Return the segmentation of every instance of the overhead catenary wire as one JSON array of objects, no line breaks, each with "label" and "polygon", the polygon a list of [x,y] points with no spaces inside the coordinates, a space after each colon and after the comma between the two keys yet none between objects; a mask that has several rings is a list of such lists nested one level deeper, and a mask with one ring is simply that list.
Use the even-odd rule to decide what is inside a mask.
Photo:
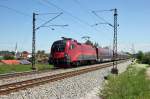
[{"label": "overhead catenary wire", "polygon": [[61,8],[55,4],[47,0],[41,0],[44,2],[58,9],[59,10],[60,10],[69,15],[78,21],[88,26],[91,26],[89,23],[81,19],[69,12]]},{"label": "overhead catenary wire", "polygon": [[[90,26],[93,28],[95,26],[96,26],[100,24],[107,24],[112,27],[114,26],[111,24],[103,18],[98,15],[96,13],[97,12],[112,11],[112,9],[110,10],[96,10],[95,9],[94,14],[95,12],[94,17],[95,15],[96,14],[96,18],[97,16],[99,20],[100,18],[101,21],[105,21],[104,22],[100,22]],[[88,13],[90,14],[88,15],[93,15],[91,12],[94,12],[92,10],[87,7],[86,7],[77,0],[72,0],[78,5],[79,5],[80,8],[83,9],[84,12]],[[95,27],[94,29],[99,32]],[[92,19],[94,20],[93,17]],[[90,12],[89,12],[89,11],[90,11]]]},{"label": "overhead catenary wire", "polygon": [[[0,8],[3,8],[15,13],[25,17],[31,18],[32,16],[31,15],[24,12],[11,7],[9,7],[5,5],[0,5]],[[29,35],[27,35],[25,36],[26,38],[25,37],[26,43],[28,39],[29,40],[28,38],[27,40],[27,36],[29,37]],[[10,43],[12,42],[10,42],[9,41],[9,45],[13,45],[11,44]],[[12,47],[10,48],[8,49],[10,49],[14,48]],[[7,48],[6,50],[8,50]],[[23,42],[24,42],[24,41],[23,40]],[[22,47],[23,47],[23,46],[22,45]]]},{"label": "overhead catenary wire", "polygon": [[[30,18],[33,16],[24,12],[11,7],[9,7],[5,5],[0,5],[1,8],[4,8],[16,13],[23,16]],[[46,21],[40,18],[37,18],[41,21]],[[43,13],[43,14],[47,14],[46,13]],[[48,14],[49,14],[51,13],[47,13]],[[41,13],[41,14],[42,14],[42,13]]]},{"label": "overhead catenary wire", "polygon": [[[91,13],[91,10],[90,9],[86,7],[77,0],[72,0],[86,13],[87,13],[91,16],[92,16],[93,21],[94,21],[93,17]],[[90,26],[91,26],[91,25],[90,24]]]},{"label": "overhead catenary wire", "polygon": [[113,11],[115,9],[111,9],[109,10],[93,10],[96,12],[104,12],[109,11]]},{"label": "overhead catenary wire", "polygon": [[[31,17],[33,16],[26,13],[15,9],[4,5],[0,5],[1,8],[3,8],[7,9],[16,13],[24,16],[32,18]],[[38,13],[38,15],[42,15],[55,14],[63,14],[61,13]],[[44,23],[43,25],[48,23],[49,22],[53,20],[59,16],[61,15],[59,15],[55,17]],[[39,19],[43,21],[45,21],[45,20],[38,18]]]},{"label": "overhead catenary wire", "polygon": [[7,9],[16,13],[24,16],[32,18],[31,17],[33,16],[26,13],[15,9],[4,5],[0,5],[1,8],[3,8]]},{"label": "overhead catenary wire", "polygon": [[91,10],[90,9],[86,7],[77,0],[73,0],[85,13],[87,13],[92,14],[90,12]]},{"label": "overhead catenary wire", "polygon": [[[47,7],[51,8],[51,6],[52,6],[59,10],[64,11],[62,12],[70,16],[76,20],[77,21],[85,25],[98,32],[100,31],[98,30],[97,29],[92,27],[91,24],[90,24],[84,20],[83,20],[80,18],[67,11],[53,3],[47,0],[43,0],[39,1],[40,0],[33,0],[36,1],[40,4],[44,6],[46,5]],[[83,28],[85,28],[84,26]]]},{"label": "overhead catenary wire", "polygon": [[[92,10],[82,4],[77,0],[73,0],[85,13],[89,13],[89,15],[91,15],[93,20],[94,22],[93,16],[92,15],[94,15],[90,12],[92,12]],[[95,28],[94,29],[98,32],[100,31]],[[89,25],[93,28],[94,25]]]},{"label": "overhead catenary wire", "polygon": [[92,11],[93,14],[98,18],[108,24],[111,24],[103,18],[99,16],[96,12],[97,11]]}]

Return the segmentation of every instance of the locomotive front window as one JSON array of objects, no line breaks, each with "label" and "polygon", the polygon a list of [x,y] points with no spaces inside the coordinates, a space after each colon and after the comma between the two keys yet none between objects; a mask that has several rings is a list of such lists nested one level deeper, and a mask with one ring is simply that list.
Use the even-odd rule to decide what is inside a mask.
[{"label": "locomotive front window", "polygon": [[63,52],[65,50],[66,42],[67,41],[59,41],[55,42],[52,46],[52,51],[55,52]]}]

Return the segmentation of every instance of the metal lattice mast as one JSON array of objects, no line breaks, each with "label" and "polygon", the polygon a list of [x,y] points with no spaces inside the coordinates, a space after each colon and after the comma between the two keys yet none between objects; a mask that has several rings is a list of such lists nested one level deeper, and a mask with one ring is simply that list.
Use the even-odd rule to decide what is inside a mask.
[{"label": "metal lattice mast", "polygon": [[[38,14],[40,13],[36,14],[38,13],[33,13],[33,29],[32,42],[32,70],[36,70],[36,65],[35,67],[36,59],[36,55],[35,50],[36,52],[35,48],[36,48],[35,44],[36,38],[36,30],[40,29],[42,27],[48,27],[53,30],[55,29],[50,27],[55,26],[62,27],[69,26],[67,25],[46,25],[58,17],[63,14],[62,12],[60,13],[42,13]],[[56,16],[50,19],[39,26],[37,28],[35,23],[36,21],[36,15],[46,15],[47,14],[58,14]]]},{"label": "metal lattice mast", "polygon": [[117,28],[118,26],[117,21],[117,17],[118,13],[117,15],[117,9],[114,9],[114,31],[113,44],[113,70],[114,68],[116,74],[116,70],[118,73],[117,66],[117,56],[118,58],[117,53]]},{"label": "metal lattice mast", "polygon": [[[118,13],[117,15],[117,9],[115,8],[116,9],[107,10],[93,11],[91,12],[100,19],[104,21],[104,23],[97,23],[94,25],[103,24],[107,24],[112,27],[113,27],[114,31],[113,40],[113,59],[112,57],[113,63],[113,67],[111,71],[113,74],[118,74],[117,63],[118,56],[117,51],[117,28],[118,26],[117,21],[117,17]],[[104,12],[105,11],[114,11],[114,25],[113,25],[107,21],[103,18],[99,16],[96,12]]]},{"label": "metal lattice mast", "polygon": [[36,14],[34,12],[33,15],[33,30],[32,43],[32,70],[33,70],[37,69],[35,67],[35,29],[36,31],[35,26],[36,17],[35,19]]}]

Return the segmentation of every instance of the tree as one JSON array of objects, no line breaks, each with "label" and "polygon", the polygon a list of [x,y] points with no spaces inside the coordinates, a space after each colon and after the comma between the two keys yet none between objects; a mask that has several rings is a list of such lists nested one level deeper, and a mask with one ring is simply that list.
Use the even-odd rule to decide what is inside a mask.
[{"label": "tree", "polygon": [[85,44],[90,45],[94,46],[93,45],[93,42],[89,40],[88,39],[85,43]]},{"label": "tree", "polygon": [[142,63],[146,64],[150,64],[150,52],[146,52],[148,53],[145,53],[143,59],[142,58]]},{"label": "tree", "polygon": [[42,51],[38,50],[36,56],[38,62],[41,63],[46,63],[48,60],[48,56],[45,52],[44,50],[40,50]]},{"label": "tree", "polygon": [[139,62],[143,63],[144,64],[150,64],[150,52],[144,53],[141,51],[139,51],[136,55],[137,58]]},{"label": "tree", "polygon": [[94,48],[95,46],[96,48],[100,46],[99,45],[96,41],[94,44]]},{"label": "tree", "polygon": [[140,50],[137,54],[137,58],[139,61],[143,61],[142,60],[144,56],[144,53],[141,51]]}]

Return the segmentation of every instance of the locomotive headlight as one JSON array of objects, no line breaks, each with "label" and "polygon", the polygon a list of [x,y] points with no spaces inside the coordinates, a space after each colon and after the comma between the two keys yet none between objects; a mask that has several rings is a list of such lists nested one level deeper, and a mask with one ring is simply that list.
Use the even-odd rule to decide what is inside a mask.
[{"label": "locomotive headlight", "polygon": [[66,62],[70,62],[70,58],[67,53],[64,54],[65,60]]},{"label": "locomotive headlight", "polygon": [[66,58],[69,56],[65,53],[64,56]]}]

